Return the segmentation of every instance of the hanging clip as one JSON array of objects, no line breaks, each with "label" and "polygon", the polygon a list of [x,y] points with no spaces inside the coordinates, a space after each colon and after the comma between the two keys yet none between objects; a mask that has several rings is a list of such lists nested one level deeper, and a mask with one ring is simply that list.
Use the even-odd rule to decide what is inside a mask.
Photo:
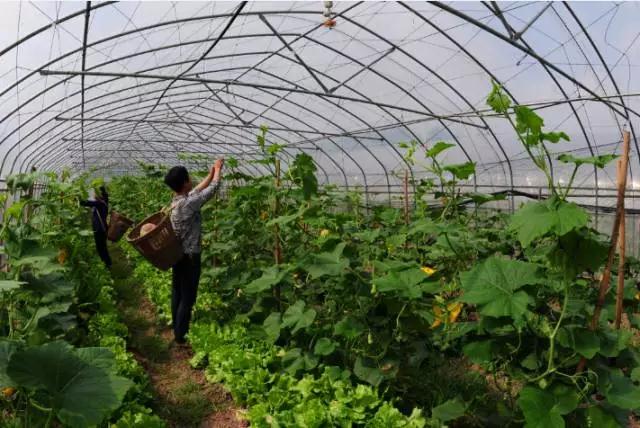
[{"label": "hanging clip", "polygon": [[335,27],[336,23],[335,17],[336,15],[333,11],[332,9],[333,5],[333,1],[324,1],[324,5],[325,9],[322,15],[326,18],[323,24],[324,27],[331,29]]}]

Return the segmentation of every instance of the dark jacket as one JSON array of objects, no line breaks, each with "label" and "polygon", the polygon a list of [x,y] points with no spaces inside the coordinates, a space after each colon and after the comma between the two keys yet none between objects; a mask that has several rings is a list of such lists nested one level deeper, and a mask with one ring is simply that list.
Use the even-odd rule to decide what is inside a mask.
[{"label": "dark jacket", "polygon": [[80,205],[88,207],[92,207],[92,225],[94,232],[105,232],[106,234],[107,229],[108,203],[108,195],[105,188],[101,186],[100,190],[102,195],[94,201],[89,200],[85,201],[80,201]]}]

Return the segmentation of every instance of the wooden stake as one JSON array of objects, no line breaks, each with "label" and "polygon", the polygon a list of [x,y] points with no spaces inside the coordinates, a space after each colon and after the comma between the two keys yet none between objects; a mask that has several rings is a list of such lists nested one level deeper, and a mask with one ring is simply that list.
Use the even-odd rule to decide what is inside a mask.
[{"label": "wooden stake", "polygon": [[404,180],[403,184],[404,200],[404,217],[405,225],[409,225],[409,195],[408,190],[409,174],[408,170],[405,169]]},{"label": "wooden stake", "polygon": [[624,272],[625,268],[625,256],[626,252],[625,231],[626,226],[625,219],[624,204],[621,218],[619,234],[619,257],[616,300],[616,309],[615,328],[620,330],[623,310],[624,288],[625,276]]},{"label": "wooden stake", "polygon": [[[279,208],[279,198],[277,193],[279,189],[281,184],[280,179],[281,171],[280,164],[280,160],[276,158],[275,163],[275,185],[276,193],[274,207],[274,218],[278,216]],[[275,243],[274,248],[274,260],[276,265],[282,264],[282,251],[281,247],[279,229],[279,225],[276,224],[274,228],[274,239]],[[281,290],[279,283],[274,289],[274,295],[278,303],[278,308],[280,308]]]},{"label": "wooden stake", "polygon": [[[597,329],[601,313],[610,284],[611,274],[611,268],[615,256],[621,225],[620,227],[624,211],[624,199],[626,184],[630,143],[630,135],[629,131],[624,131],[623,136],[623,150],[621,159],[618,163],[617,182],[617,198],[616,213],[612,230],[611,243],[607,261],[600,284],[598,298],[592,319],[589,327],[592,331]],[[580,361],[577,367],[577,372],[582,372],[587,362],[583,356]]]}]

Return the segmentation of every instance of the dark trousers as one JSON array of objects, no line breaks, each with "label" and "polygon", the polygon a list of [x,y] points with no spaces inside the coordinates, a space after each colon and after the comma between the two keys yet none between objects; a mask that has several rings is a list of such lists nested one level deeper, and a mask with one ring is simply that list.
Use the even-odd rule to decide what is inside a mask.
[{"label": "dark trousers", "polygon": [[200,254],[194,254],[190,255],[186,255],[172,268],[172,317],[174,336],[177,341],[183,341],[189,329],[189,325],[191,318],[192,310],[196,300],[197,292],[201,271],[201,259]]},{"label": "dark trousers", "polygon": [[105,231],[99,230],[94,230],[94,238],[97,251],[99,256],[108,268],[110,268],[112,264],[112,261],[109,254],[107,246],[107,235]]}]

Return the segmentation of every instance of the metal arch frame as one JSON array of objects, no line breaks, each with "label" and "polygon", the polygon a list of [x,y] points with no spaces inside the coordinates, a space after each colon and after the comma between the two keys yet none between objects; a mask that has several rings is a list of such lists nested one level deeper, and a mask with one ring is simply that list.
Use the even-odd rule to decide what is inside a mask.
[{"label": "metal arch frame", "polygon": [[[471,102],[451,84],[437,72],[418,59],[401,47],[387,39],[372,31],[368,28],[360,24],[350,20],[351,23],[368,32],[376,36],[386,43],[418,64],[434,76],[443,83],[466,104],[473,111],[477,111]],[[503,154],[507,163],[510,175],[511,186],[513,190],[513,173],[510,161],[509,160],[504,149],[492,130],[489,132],[491,132],[500,150]],[[448,126],[441,122],[442,125],[458,144],[469,161],[473,161],[464,147],[458,139],[456,135],[450,130]],[[480,118],[486,129],[491,129],[484,118]],[[476,184],[477,177],[474,173],[474,184]],[[454,106],[457,105],[445,96]],[[401,6],[408,7],[401,2],[400,2]],[[426,108],[421,102],[419,104]]]},{"label": "metal arch frame", "polygon": [[[39,94],[34,97],[35,98],[36,98],[41,94]],[[31,101],[30,99],[27,103]],[[329,158],[331,157],[327,155]],[[355,162],[356,164],[358,163],[356,162]],[[365,175],[362,176],[365,177]]]},{"label": "metal arch frame", "polygon": [[[184,102],[198,100],[204,98],[193,98],[189,99],[185,99],[179,100]],[[324,173],[325,177],[329,177],[327,173],[324,169],[322,165],[319,165],[320,170]],[[138,110],[136,109],[131,109],[133,110],[128,110],[124,112],[120,112],[120,114],[125,113],[134,112]],[[279,128],[280,131],[291,132],[296,132],[292,130],[288,130],[285,128]],[[244,147],[250,146],[247,144],[236,143],[234,144],[240,146],[246,146]],[[284,154],[288,155],[291,159],[293,157],[291,154],[285,151]],[[231,144],[224,142],[219,143],[222,145],[235,145]],[[197,124],[194,122],[187,122],[188,125],[192,125]],[[315,150],[323,150],[317,147],[312,148]],[[193,94],[197,94],[202,92],[204,91],[200,91],[196,92],[193,92]],[[177,128],[178,132],[183,130],[181,128]],[[120,132],[126,132],[126,130],[117,130]],[[199,142],[193,141],[193,143],[197,143],[202,144],[202,142]],[[340,168],[339,165],[336,165],[336,166],[340,172]],[[233,136],[238,135],[231,132]],[[104,104],[99,107],[103,107],[107,104]],[[132,121],[138,121],[137,119],[133,119]],[[287,140],[282,137],[278,137],[281,138],[286,141]],[[241,125],[237,125],[237,127],[242,127]],[[215,154],[215,152],[210,152],[211,154]],[[330,159],[329,155],[324,154],[329,158]],[[157,123],[164,123],[164,121],[160,122]],[[210,136],[206,138],[213,138]],[[227,137],[228,139],[228,135],[224,135]],[[126,140],[124,137],[122,140]],[[122,107],[118,107],[116,109],[120,108]],[[234,140],[237,141],[241,141],[239,140]],[[299,132],[303,132],[305,131],[301,131]],[[116,101],[117,102],[120,100]]]},{"label": "metal arch frame", "polygon": [[[400,87],[400,89],[405,91],[406,93],[406,90],[405,89]],[[451,133],[452,135],[454,134],[452,133]],[[135,55],[135,54],[134,53],[134,55]],[[387,80],[388,80],[388,79],[387,78]],[[364,175],[363,174],[363,176],[364,176]]]},{"label": "metal arch frame", "polygon": [[[618,103],[608,103],[603,100],[605,99],[598,96],[585,87],[582,88],[586,90],[586,91],[595,95],[595,99],[599,102],[603,103],[606,105],[617,114],[620,115],[626,119],[629,120],[629,114],[630,112],[638,117],[638,113],[626,107],[626,106],[615,81],[614,81],[612,76],[609,70],[607,70],[612,81],[618,93],[617,97],[618,96],[622,102],[622,106],[625,112],[626,112],[626,116],[622,115],[618,110],[613,107],[612,106],[612,105],[616,105]],[[571,103],[571,99],[570,101],[564,91],[562,91],[566,101],[569,103],[575,116],[579,122],[580,125],[583,131],[583,133],[585,132],[584,127],[581,122],[576,110],[575,109]],[[543,65],[547,71],[552,77],[558,86],[559,86],[559,84],[551,72],[547,67],[547,65],[544,61],[539,60]],[[202,19],[206,19],[202,17],[193,17],[195,18],[190,18],[185,21],[192,21]],[[139,29],[134,30],[136,31],[127,32],[131,34],[134,33],[141,33],[145,30]],[[66,53],[65,55],[58,58],[53,61],[53,63],[60,61],[65,57],[67,56]],[[529,55],[530,55],[535,58],[536,57],[530,54],[534,51],[531,48],[527,47],[527,49],[531,52],[525,52]],[[38,138],[28,147],[30,147],[40,141],[43,138]],[[496,138],[494,133],[493,135],[493,130],[492,131],[491,127],[487,126],[487,129],[491,132],[496,140],[497,140],[497,136]],[[266,14],[270,12],[255,12],[254,15]],[[167,22],[164,22],[156,24],[156,26],[160,26],[167,25]],[[122,37],[126,34],[121,32],[118,36],[114,36],[115,38]],[[588,145],[590,150],[591,150],[591,146],[588,138],[585,137]],[[32,153],[36,153],[38,152],[36,151],[40,149],[39,147],[31,152],[29,155],[30,157]],[[4,50],[4,51],[0,52],[0,56],[6,52],[7,51],[11,49],[11,46],[10,48]],[[287,13],[292,15],[296,13],[295,11],[288,11]],[[100,7],[105,5],[106,4],[101,4],[97,6],[94,7]],[[573,80],[567,76],[563,76],[569,80]],[[19,45],[20,41],[14,45],[14,47]],[[455,138],[455,134],[451,132],[450,132],[453,137]],[[313,12],[302,11],[301,12],[307,13],[311,13]],[[511,171],[511,179],[513,179],[513,174]],[[45,27],[50,28],[52,24],[51,24]],[[519,49],[522,49],[514,44],[513,45]],[[509,162],[508,156],[505,161]],[[576,16],[576,20],[580,23],[580,21],[579,21]],[[579,82],[575,82],[573,83],[577,83],[580,87]],[[606,68],[606,65],[603,60],[603,64],[604,64]],[[18,129],[22,128],[22,124]],[[597,49],[594,44],[594,48],[597,50]],[[20,83],[18,82],[15,84],[17,85]],[[37,117],[40,115],[37,115],[33,117]],[[634,134],[634,141],[635,139],[635,132]],[[636,150],[637,148],[637,141],[636,143]],[[24,160],[23,162],[23,166],[25,164]],[[592,40],[589,41],[593,44]],[[558,70],[554,70],[554,71],[559,72]],[[32,133],[27,134],[30,136]],[[78,17],[78,14],[74,15]],[[42,112],[38,114],[42,114],[44,112]],[[3,166],[4,164],[4,159],[3,161]],[[15,159],[14,161],[14,166],[15,164]],[[602,57],[599,58],[602,60]],[[68,18],[66,19],[70,19],[72,18]],[[500,145],[499,140],[498,143]],[[600,55],[599,51],[598,54]],[[81,14],[81,12],[78,13]],[[182,46],[182,44],[179,45]],[[632,131],[633,133],[633,128]]]},{"label": "metal arch frame", "polygon": [[[404,88],[400,87],[400,89],[406,92],[406,90]],[[137,29],[138,32],[142,32],[142,29]],[[450,132],[454,137],[455,138],[455,135],[451,132]],[[121,37],[122,37],[122,34],[118,35]],[[365,177],[367,176],[363,174],[363,177]],[[132,55],[135,56],[136,56],[136,54]],[[115,36],[116,38],[119,36]],[[96,44],[98,43],[100,42],[96,42]],[[388,111],[387,114],[389,114]],[[357,162],[356,163],[357,165]]]},{"label": "metal arch frame", "polygon": [[[63,99],[60,99],[54,103],[49,106],[50,107],[54,106],[59,103],[63,101]],[[95,98],[99,98],[106,97],[113,94],[102,94]],[[126,88],[116,91],[116,93],[128,91],[127,90],[131,88]],[[118,100],[113,101],[109,104],[115,104],[119,102],[122,102],[122,98]],[[5,138],[5,140],[16,132],[18,130],[15,130]],[[36,120],[36,117],[34,117],[30,119],[23,125],[25,125],[32,120]],[[31,147],[34,143],[35,145],[37,141],[35,141],[30,144],[26,147]],[[144,85],[148,85],[153,85],[154,82],[150,82],[148,83]],[[148,93],[158,92],[161,90],[155,90],[157,91],[152,91]],[[51,122],[53,119],[48,120],[45,124]],[[75,106],[74,106],[67,110],[67,111],[72,110],[70,109],[77,107]],[[133,98],[138,97],[138,95],[137,95],[130,97]],[[32,132],[28,134],[28,136],[32,134],[33,134],[33,130]],[[15,161],[14,163],[14,167],[12,167],[12,171],[15,167]],[[15,146],[15,145],[9,150],[11,151]],[[138,87],[143,86],[145,86],[143,85],[138,85]],[[153,99],[151,99],[147,101],[153,101]],[[327,155],[330,160],[331,157]],[[4,166],[4,162],[2,166],[3,168]],[[39,96],[38,94],[36,97]]]},{"label": "metal arch frame", "polygon": [[[352,160],[356,166],[357,164],[358,166],[363,173],[363,177],[366,181],[366,173],[365,175],[362,169],[354,159],[352,159]],[[161,68],[167,66],[171,66],[172,64],[168,65],[164,65],[156,68]],[[260,70],[261,72],[265,72],[264,70]],[[274,77],[279,77],[277,76],[271,75]],[[371,155],[375,158],[375,157],[372,153]],[[365,124],[367,123],[365,122],[364,122]],[[365,146],[364,146],[365,148],[367,147]],[[383,164],[382,166],[384,167]],[[288,57],[287,59],[289,59]],[[360,138],[362,138],[361,136]]]},{"label": "metal arch frame", "polygon": [[[213,50],[231,27],[235,21],[240,15],[242,11],[248,2],[243,0],[237,7],[223,29],[211,45],[200,57],[195,59],[189,67],[178,75],[177,78],[171,81],[156,100],[156,102],[152,108],[144,115],[145,119],[154,112],[154,111],[160,103],[162,99],[171,88],[177,79],[191,71],[199,63]],[[129,135],[129,138],[137,130],[137,126],[134,126]]]},{"label": "metal arch frame", "polygon": [[[108,105],[121,103],[126,100],[130,98],[137,98],[139,95],[133,95],[127,98],[115,100],[105,104],[99,106],[96,108],[103,108]],[[118,106],[111,110],[105,110],[108,112],[122,108],[127,106]],[[285,128],[280,128],[281,131],[286,131],[295,133],[295,130],[289,130]],[[184,85],[179,88],[183,88],[187,86],[200,86],[197,84],[190,84],[188,85]],[[157,89],[144,94],[143,95],[150,93],[158,92],[161,90]],[[194,92],[190,92],[190,94],[197,94],[205,91],[196,91]],[[119,90],[125,92],[130,88],[126,88]],[[66,111],[72,110],[76,106],[72,106]],[[303,132],[315,133],[314,131],[298,131]],[[98,97],[109,96],[111,94],[105,94]],[[144,102],[152,102],[153,100],[152,98]],[[327,154],[325,154],[329,160],[331,157]],[[335,166],[340,170],[340,165]],[[153,82],[150,82],[149,85],[153,85]],[[135,111],[135,109],[127,111],[127,112],[131,111]],[[281,138],[286,141],[286,139],[282,137],[278,137]],[[101,113],[105,113],[104,109]],[[29,145],[37,143],[33,142]],[[316,149],[320,149],[317,146]],[[322,169],[322,166],[319,167]],[[240,125],[237,126],[240,127]],[[91,119],[86,119],[89,120]],[[276,122],[278,121],[273,121]],[[303,123],[305,122],[300,122]]]},{"label": "metal arch frame", "polygon": [[[590,94],[598,101],[606,105],[617,114],[626,119],[626,114],[617,109],[614,104],[606,99],[601,97],[592,90],[553,64],[529,49],[513,41],[499,32],[469,16],[464,13],[454,9],[449,6],[438,1],[431,1],[430,3],[448,12],[453,15],[470,23],[484,30],[488,33],[504,41],[535,59],[542,64],[546,64],[550,69],[581,88]],[[640,117],[640,114],[634,113]]]},{"label": "metal arch frame", "polygon": [[629,125],[631,133],[634,139],[634,143],[637,153],[640,154],[640,150],[638,145],[637,136],[634,129],[632,121],[630,120],[628,107],[627,107],[616,80],[597,46],[594,42],[589,33],[568,3],[564,2],[563,3],[580,27],[582,32],[587,38],[592,47],[595,51],[610,80],[614,86],[616,92],[622,106],[626,113],[626,119]]},{"label": "metal arch frame", "polygon": [[[585,140],[589,152],[593,157],[595,154],[592,145],[585,128],[579,115],[573,104],[570,100],[564,88],[557,79],[557,78],[549,69],[546,64],[541,62],[541,65],[555,84],[562,94],[565,100],[569,106],[579,126]],[[524,34],[519,34],[518,37],[511,37],[515,43],[519,39],[527,49],[533,52],[533,50],[524,38]],[[501,13],[504,20],[503,23],[507,28],[509,32],[515,35],[518,34],[511,26]],[[598,177],[598,169],[594,164],[593,169],[597,183]],[[596,189],[596,201],[598,200],[597,187]],[[496,9],[496,13],[498,12],[499,8],[495,5]],[[491,10],[489,6],[484,3],[487,8]],[[551,169],[554,165],[550,161]],[[551,171],[551,175],[553,178],[553,169]],[[546,156],[550,159],[548,152]],[[537,20],[541,14],[536,17]],[[547,10],[544,8],[543,12]]]},{"label": "metal arch frame", "polygon": [[[403,6],[427,23],[439,33],[452,43],[470,59],[475,63],[497,83],[501,84],[500,81],[495,74],[488,69],[476,56],[471,54],[464,46],[452,37],[444,30],[439,26],[432,22],[432,20],[426,17],[406,4],[405,2],[398,2]],[[511,190],[514,190],[513,174],[511,162],[494,131],[487,123],[488,130],[492,136],[498,143],[505,156],[505,160],[508,164],[510,178],[509,178]],[[513,94],[504,85],[503,87],[506,93],[517,103],[517,102]],[[479,110],[474,108],[472,113],[476,114],[480,114]],[[483,117],[483,122],[486,122]],[[514,208],[512,204],[512,210]]]}]

